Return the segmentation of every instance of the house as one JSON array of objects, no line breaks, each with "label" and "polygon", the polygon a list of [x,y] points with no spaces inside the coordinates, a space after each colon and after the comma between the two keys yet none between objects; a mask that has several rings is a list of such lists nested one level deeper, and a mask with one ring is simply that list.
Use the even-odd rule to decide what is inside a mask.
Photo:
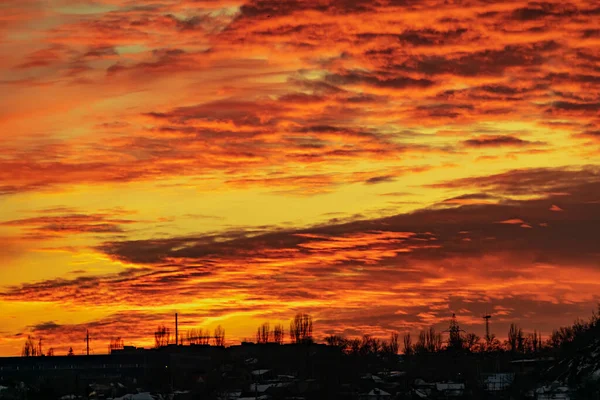
[{"label": "house", "polygon": [[436,391],[436,387],[435,383],[428,383],[421,379],[416,379],[413,385],[415,394],[420,398],[428,398],[432,393]]},{"label": "house", "polygon": [[447,398],[457,397],[461,397],[464,395],[465,387],[464,383],[436,383],[435,386],[437,392]]},{"label": "house", "polygon": [[367,381],[371,381],[375,383],[375,384],[379,384],[383,383],[383,379],[376,375],[369,373],[367,373],[361,377],[361,379]]},{"label": "house", "polygon": [[275,377],[271,370],[267,369],[259,369],[251,371],[251,375],[253,376],[253,379],[260,381],[267,379],[271,379]]},{"label": "house", "polygon": [[515,377],[515,373],[494,373],[496,374],[491,374],[486,377],[483,382],[484,389],[488,392],[497,392],[504,391],[510,388],[514,381]]},{"label": "house", "polygon": [[572,400],[572,395],[571,397],[572,391],[568,387],[564,386],[557,382],[550,385],[543,386],[535,390],[535,395],[537,400]]}]

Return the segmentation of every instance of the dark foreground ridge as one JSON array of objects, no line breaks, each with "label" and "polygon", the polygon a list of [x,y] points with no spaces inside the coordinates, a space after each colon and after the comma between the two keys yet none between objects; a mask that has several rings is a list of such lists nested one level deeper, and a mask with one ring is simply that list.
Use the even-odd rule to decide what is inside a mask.
[{"label": "dark foreground ridge", "polygon": [[[175,399],[181,400],[204,399],[242,400],[247,399],[370,399],[591,399],[600,399],[599,374],[600,343],[596,341],[596,349],[590,349],[581,360],[557,359],[553,357],[516,358],[509,352],[476,353],[450,350],[406,356],[369,352],[347,354],[340,346],[317,344],[263,344],[245,343],[231,347],[200,345],[171,345],[155,349],[140,349],[131,347],[115,350],[109,355],[34,357],[13,357],[0,359],[0,398],[9,400],[36,399],[97,399],[146,400]],[[574,362],[586,365],[591,371],[585,378],[576,376],[578,369]]]}]

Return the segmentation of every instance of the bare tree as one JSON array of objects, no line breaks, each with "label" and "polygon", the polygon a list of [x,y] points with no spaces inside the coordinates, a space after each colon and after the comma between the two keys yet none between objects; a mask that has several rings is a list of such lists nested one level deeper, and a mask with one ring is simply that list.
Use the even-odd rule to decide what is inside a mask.
[{"label": "bare tree", "polygon": [[309,314],[298,313],[290,323],[290,334],[291,340],[295,343],[312,343],[312,333],[313,325],[312,318]]},{"label": "bare tree", "polygon": [[379,353],[382,349],[383,345],[381,341],[367,334],[363,336],[360,346],[359,354],[363,355],[373,355]]},{"label": "bare tree", "polygon": [[270,326],[268,322],[266,322],[257,328],[257,332],[256,339],[257,343],[262,344],[268,343],[270,338]]},{"label": "bare tree", "polygon": [[50,347],[47,352],[46,355],[47,356],[54,356],[54,351],[53,347]]},{"label": "bare tree", "polygon": [[162,347],[167,346],[170,344],[171,337],[170,330],[169,328],[162,325],[163,326],[159,326],[155,332],[155,347],[158,348]]},{"label": "bare tree", "polygon": [[324,339],[327,345],[339,348],[343,351],[347,350],[350,344],[348,340],[342,336],[338,335],[329,335]]},{"label": "bare tree", "polygon": [[490,334],[489,338],[486,338],[486,340],[484,346],[485,351],[498,351],[502,349],[502,344],[495,334]]},{"label": "bare tree", "polygon": [[224,346],[225,344],[225,331],[220,324],[215,328],[214,335],[214,345],[217,346]]},{"label": "bare tree", "polygon": [[187,340],[190,345],[210,345],[211,339],[213,337],[209,329],[204,330],[201,328],[192,328],[187,333]]},{"label": "bare tree", "polygon": [[432,325],[425,334],[425,347],[426,351],[431,352],[437,352],[441,350],[442,346],[442,337],[440,333],[436,333],[435,329]]},{"label": "bare tree", "polygon": [[410,356],[413,352],[412,340],[410,332],[408,332],[404,335],[403,340],[403,351],[406,356]]},{"label": "bare tree", "polygon": [[414,346],[414,352],[418,354],[423,353],[427,351],[426,340],[426,332],[424,331],[420,331],[419,334],[417,342]]},{"label": "bare tree", "polygon": [[398,354],[399,350],[399,334],[396,332],[392,332],[390,336],[389,351],[390,353],[395,355]]},{"label": "bare tree", "polygon": [[34,357],[40,355],[38,352],[39,348],[35,345],[33,337],[29,335],[23,347],[22,352],[22,356],[25,357]]},{"label": "bare tree", "polygon": [[273,340],[275,343],[282,344],[284,340],[284,329],[283,325],[279,324],[278,324],[274,327],[273,332]]},{"label": "bare tree", "polygon": [[203,330],[200,338],[200,344],[205,345],[210,345],[211,335],[211,333],[209,329]]},{"label": "bare tree", "polygon": [[193,329],[188,330],[186,336],[187,334],[187,340],[188,344],[192,345],[196,345],[200,344],[201,330],[196,329],[192,328]]},{"label": "bare tree", "polygon": [[537,354],[542,348],[542,338],[540,333],[539,335],[536,329],[534,332],[530,334],[524,339],[525,343],[524,347],[524,351],[528,353]]},{"label": "bare tree", "polygon": [[465,345],[467,349],[471,351],[475,351],[479,348],[480,342],[480,337],[474,333],[468,333],[465,337]]},{"label": "bare tree", "polygon": [[524,338],[522,329],[513,323],[511,323],[508,334],[507,343],[508,350],[512,352],[519,352],[523,351],[524,345]]}]

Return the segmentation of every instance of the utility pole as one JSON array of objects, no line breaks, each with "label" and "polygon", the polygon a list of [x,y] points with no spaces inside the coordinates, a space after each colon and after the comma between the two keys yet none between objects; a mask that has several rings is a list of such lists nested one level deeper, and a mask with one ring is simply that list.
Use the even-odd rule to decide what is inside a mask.
[{"label": "utility pole", "polygon": [[88,356],[90,355],[90,351],[89,342],[90,342],[89,331],[90,330],[86,329],[86,355]]},{"label": "utility pole", "polygon": [[180,344],[179,343],[178,326],[178,313],[175,313],[175,331],[176,345]]}]

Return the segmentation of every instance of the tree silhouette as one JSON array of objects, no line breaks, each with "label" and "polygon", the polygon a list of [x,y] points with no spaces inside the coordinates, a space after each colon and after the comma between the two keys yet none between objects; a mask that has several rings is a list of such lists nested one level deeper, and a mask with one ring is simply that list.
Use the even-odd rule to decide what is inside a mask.
[{"label": "tree silhouette", "polygon": [[205,345],[210,345],[211,334],[209,329],[207,328],[206,330],[202,331],[202,333],[200,339],[200,344]]},{"label": "tree silhouette", "polygon": [[[211,335],[210,330],[197,329],[193,328],[187,332],[187,340],[190,345],[210,345]],[[183,338],[182,341],[183,344]],[[224,335],[224,330],[223,333]]]},{"label": "tree silhouette", "polygon": [[417,354],[423,353],[427,351],[426,340],[426,332],[424,331],[420,331],[419,334],[416,344],[414,346],[414,352]]},{"label": "tree silhouette", "polygon": [[335,335],[330,335],[324,338],[325,343],[330,346],[336,347],[342,350],[346,350],[349,345],[349,341],[345,338],[343,336]]},{"label": "tree silhouette", "polygon": [[407,356],[408,356],[412,355],[413,351],[412,340],[410,332],[409,332],[404,335],[403,340],[403,353]]},{"label": "tree silhouette", "polygon": [[71,346],[68,351],[67,357],[68,356],[74,356],[73,348]]},{"label": "tree silhouette", "polygon": [[374,338],[370,335],[366,334],[367,335],[363,335],[360,345],[359,354],[363,356],[372,355],[378,354],[383,348],[383,343],[378,339]]},{"label": "tree silhouette", "polygon": [[215,329],[214,334],[214,342],[215,346],[224,346],[225,342],[225,330],[220,326],[222,325],[218,325]]},{"label": "tree silhouette", "polygon": [[256,341],[256,342],[260,344],[264,344],[269,342],[270,330],[270,326],[268,322],[266,322],[257,328]]},{"label": "tree silhouette", "polygon": [[199,344],[200,332],[196,329],[193,328],[186,332],[187,337],[187,341],[189,345],[195,345]]},{"label": "tree silhouette", "polygon": [[522,329],[513,323],[511,323],[508,333],[507,344],[507,349],[514,353],[517,352],[522,352],[524,347],[524,338]]},{"label": "tree silhouette", "polygon": [[22,352],[22,356],[25,357],[34,357],[40,355],[38,351],[39,351],[39,348],[35,345],[33,337],[29,335],[23,347]]},{"label": "tree silhouette", "polygon": [[53,347],[50,347],[47,352],[46,356],[54,356],[54,351]]},{"label": "tree silhouette", "polygon": [[542,346],[543,344],[541,334],[538,334],[537,330],[534,330],[534,332],[528,335],[525,339],[525,352],[536,354],[540,351],[542,350]]},{"label": "tree silhouette", "polygon": [[474,333],[468,333],[465,337],[465,347],[469,350],[473,352],[478,350],[480,347],[480,337]]},{"label": "tree silhouette", "polygon": [[170,334],[170,330],[169,328],[162,325],[163,326],[158,326],[157,330],[155,332],[155,348],[159,348],[161,347],[168,346],[170,343],[171,338]]},{"label": "tree silhouette", "polygon": [[350,353],[356,355],[358,355],[360,351],[361,345],[361,340],[357,338],[353,339],[349,342]]},{"label": "tree silhouette", "polygon": [[399,334],[396,332],[392,332],[390,336],[389,348],[389,352],[394,355],[398,354],[399,350]]},{"label": "tree silhouette", "polygon": [[312,343],[313,339],[312,334],[313,325],[312,318],[309,314],[298,313],[290,323],[290,337],[293,343]]},{"label": "tree silhouette", "polygon": [[274,327],[273,332],[273,340],[275,343],[282,344],[284,340],[284,329],[283,325],[279,324],[278,324]]},{"label": "tree silhouette", "polygon": [[435,328],[431,326],[427,332],[426,331],[425,338],[425,347],[426,351],[431,353],[440,351],[442,347],[442,338],[441,333],[436,333]]}]

